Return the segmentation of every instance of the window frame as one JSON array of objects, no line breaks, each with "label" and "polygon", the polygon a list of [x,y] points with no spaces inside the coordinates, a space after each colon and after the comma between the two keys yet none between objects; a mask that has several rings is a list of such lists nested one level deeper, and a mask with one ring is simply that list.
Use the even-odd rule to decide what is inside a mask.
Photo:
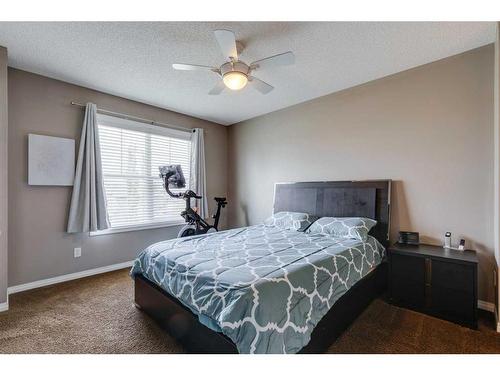
[{"label": "window frame", "polygon": [[[191,141],[191,132],[179,130],[132,120],[98,113],[97,116],[97,120],[98,126],[101,125],[120,128],[128,130],[153,134]],[[89,233],[90,236],[96,236],[135,231],[164,228],[169,227],[181,226],[185,224],[185,222],[179,214],[179,220],[158,222],[141,224],[137,224],[113,227],[104,230],[94,231]]]}]

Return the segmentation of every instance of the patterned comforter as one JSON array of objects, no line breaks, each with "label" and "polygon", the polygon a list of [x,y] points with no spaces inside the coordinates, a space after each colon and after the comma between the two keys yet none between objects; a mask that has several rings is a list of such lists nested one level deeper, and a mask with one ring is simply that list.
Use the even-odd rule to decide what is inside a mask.
[{"label": "patterned comforter", "polygon": [[205,235],[168,240],[151,245],[138,256],[131,271],[131,275],[141,274],[158,285],[197,314],[201,322],[211,328],[222,332],[235,343],[240,353],[296,353],[309,342],[312,330],[338,299],[351,287],[380,263],[385,249],[375,238],[369,236],[367,241],[337,238],[323,234],[310,234],[261,225],[257,225]]}]

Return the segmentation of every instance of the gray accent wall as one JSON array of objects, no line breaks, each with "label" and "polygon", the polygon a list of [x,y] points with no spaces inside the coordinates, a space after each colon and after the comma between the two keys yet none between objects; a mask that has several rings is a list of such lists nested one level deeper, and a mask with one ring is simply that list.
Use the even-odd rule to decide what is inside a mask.
[{"label": "gray accent wall", "polygon": [[460,237],[466,238],[468,246],[479,252],[479,298],[492,303],[495,299],[493,272],[495,267],[493,225],[494,217],[494,163],[493,118],[494,46],[490,45],[474,50],[272,113],[233,125],[229,128],[229,202],[236,202],[229,206],[229,221],[233,227],[259,223],[272,213],[274,182],[340,180],[393,179],[391,238],[395,241],[399,230],[419,231],[423,242],[441,244],[445,231],[452,231],[454,245]]},{"label": "gray accent wall", "polygon": [[7,86],[8,82],[7,73],[7,67],[8,61],[6,48],[0,46],[0,304],[7,302],[8,298],[7,294],[8,276],[8,160],[8,91]]},{"label": "gray accent wall", "polygon": [[[213,196],[225,196],[227,191],[227,127],[181,114],[143,104],[15,69],[8,68],[9,98],[9,208],[8,212],[9,226],[9,267],[8,284],[13,286],[43,279],[132,260],[140,250],[152,243],[175,237],[179,227],[171,227],[89,237],[89,234],[69,234],[65,232],[72,187],[31,186],[27,185],[27,136],[31,133],[77,139],[78,144],[83,118],[83,110],[70,104],[71,100],[82,103],[89,101],[96,103],[99,107],[184,127],[200,127],[205,129],[205,138],[207,185],[210,212],[215,209]],[[73,247],[82,247],[82,256],[78,259],[73,257]],[[0,126],[2,122],[3,111],[0,105]],[[0,88],[3,87],[2,75],[0,75]],[[0,89],[0,104],[4,100]],[[0,263],[0,271],[6,269],[4,265]],[[220,224],[225,225],[225,214]],[[176,95],[166,91],[164,95]],[[3,255],[0,251],[0,262]],[[0,287],[3,280],[0,276]]]}]

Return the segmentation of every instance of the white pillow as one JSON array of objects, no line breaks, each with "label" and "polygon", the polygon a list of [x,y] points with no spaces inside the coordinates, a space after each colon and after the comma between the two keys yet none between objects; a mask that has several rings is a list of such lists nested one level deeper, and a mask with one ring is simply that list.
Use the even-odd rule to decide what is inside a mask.
[{"label": "white pillow", "polygon": [[265,226],[274,226],[278,227],[282,229],[298,231],[304,231],[319,217],[305,213],[291,212],[279,212],[274,214],[270,217],[265,220],[264,223]]},{"label": "white pillow", "polygon": [[314,222],[307,230],[306,232],[311,234],[315,233],[328,234],[336,237],[358,239],[362,241],[366,241],[370,230],[376,225],[377,221],[368,218],[352,217],[322,217]]}]

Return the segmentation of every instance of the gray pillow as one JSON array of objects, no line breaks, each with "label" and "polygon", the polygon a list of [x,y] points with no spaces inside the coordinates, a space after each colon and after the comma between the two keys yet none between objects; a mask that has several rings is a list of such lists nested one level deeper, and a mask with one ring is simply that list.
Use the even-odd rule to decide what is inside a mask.
[{"label": "gray pillow", "polygon": [[279,212],[274,214],[270,217],[265,220],[264,223],[265,226],[274,226],[278,227],[282,229],[298,231],[304,231],[319,217],[305,213],[291,212],[287,212]]},{"label": "gray pillow", "polygon": [[305,232],[313,234],[315,233],[328,234],[336,237],[356,239],[366,242],[370,229],[376,225],[376,221],[368,218],[354,217],[322,217],[314,222]]}]

